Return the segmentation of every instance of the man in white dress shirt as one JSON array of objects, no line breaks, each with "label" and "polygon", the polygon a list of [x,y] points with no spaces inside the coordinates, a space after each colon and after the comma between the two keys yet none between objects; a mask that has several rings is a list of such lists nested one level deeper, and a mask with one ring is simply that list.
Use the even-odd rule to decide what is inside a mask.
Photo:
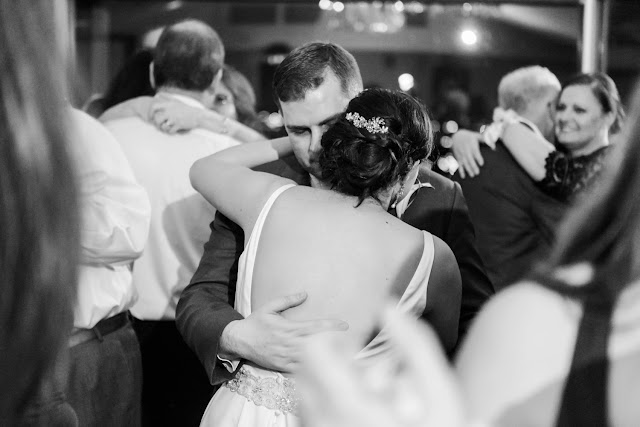
[{"label": "man in white dress shirt", "polygon": [[103,125],[85,113],[75,110],[72,114],[77,133],[71,145],[77,171],[81,197],[81,263],[79,270],[78,290],[74,316],[74,329],[69,341],[70,367],[67,395],[68,401],[75,410],[80,426],[104,426],[139,425],[141,417],[142,368],[140,350],[128,311],[135,301],[136,295],[132,282],[131,264],[142,253],[148,234],[150,214],[149,200],[144,189],[137,183],[119,144]]},{"label": "man in white dress shirt", "polygon": [[[149,194],[152,208],[149,240],[144,252],[133,268],[134,284],[140,298],[133,307],[134,325],[141,344],[143,364],[143,425],[198,425],[212,392],[206,373],[196,357],[183,341],[175,325],[175,309],[181,293],[196,269],[209,235],[208,224],[214,219],[215,209],[190,186],[189,169],[195,160],[239,143],[227,136],[200,129],[177,133],[166,133],[144,118],[137,116],[108,121],[104,123],[121,144],[138,180]],[[189,20],[166,27],[158,41],[152,66],[157,91],[190,106],[203,109],[211,106],[216,85],[221,77],[224,53],[222,42],[212,28],[199,21]]]}]

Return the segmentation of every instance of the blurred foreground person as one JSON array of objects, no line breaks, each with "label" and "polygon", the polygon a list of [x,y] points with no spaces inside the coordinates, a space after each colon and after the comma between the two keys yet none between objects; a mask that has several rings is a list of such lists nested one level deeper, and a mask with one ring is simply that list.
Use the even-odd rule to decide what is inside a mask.
[{"label": "blurred foreground person", "polygon": [[302,426],[307,427],[464,427],[466,415],[461,394],[454,374],[440,346],[438,338],[426,323],[416,322],[408,317],[392,310],[387,310],[382,321],[388,334],[392,353],[398,358],[399,367],[393,378],[384,379],[377,375],[365,375],[346,362],[345,350],[325,336],[314,338],[305,352],[305,361],[301,370],[299,385],[302,401],[301,410]]},{"label": "blurred foreground person", "polygon": [[66,85],[60,43],[62,39],[55,26],[55,4],[49,0],[36,0],[26,3],[10,0],[0,0],[0,145],[0,290],[0,426],[72,426],[78,424],[75,414],[64,398],[66,347],[73,320],[72,307],[75,297],[79,242],[79,216],[74,168],[67,148],[69,121],[64,103]]}]

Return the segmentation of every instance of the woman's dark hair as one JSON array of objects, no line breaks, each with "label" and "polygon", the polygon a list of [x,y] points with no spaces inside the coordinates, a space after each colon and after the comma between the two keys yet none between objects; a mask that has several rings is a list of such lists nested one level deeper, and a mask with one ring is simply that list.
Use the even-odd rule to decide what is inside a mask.
[{"label": "woman's dark hair", "polygon": [[559,229],[557,242],[548,259],[541,267],[539,271],[550,278],[558,267],[584,262],[590,263],[595,269],[595,279],[590,285],[579,287],[557,284],[555,289],[564,294],[583,297],[593,291],[607,298],[615,298],[626,285],[640,277],[640,197],[638,191],[640,184],[640,168],[638,164],[640,157],[640,85],[635,93],[631,117],[626,123],[622,140],[616,143],[603,171],[603,178],[593,191],[588,194],[567,216]]},{"label": "woman's dark hair", "polygon": [[263,133],[267,131],[266,127],[259,118],[256,112],[256,98],[254,90],[248,79],[241,73],[233,67],[229,65],[224,65],[221,83],[228,88],[234,98],[234,104],[237,115],[237,120],[241,123],[246,125],[259,132]]},{"label": "woman's dark hair", "polygon": [[[349,104],[346,111],[322,136],[322,149],[319,161],[322,171],[322,178],[336,190],[359,198],[360,204],[366,197],[373,197],[377,199],[379,192],[385,190],[407,174],[416,161],[421,161],[429,155],[433,146],[433,140],[431,124],[424,107],[413,97],[403,92],[380,89],[369,89],[356,96]],[[351,113],[356,113],[370,124],[373,118],[381,118],[381,125],[388,127],[386,132],[372,132],[364,126],[354,124],[354,120],[346,118]]]},{"label": "woman's dark hair", "polygon": [[27,3],[10,0],[0,0],[0,151],[0,311],[0,425],[21,425],[17,419],[36,395],[46,373],[51,370],[56,358],[67,345],[73,319],[72,308],[75,301],[76,271],[79,258],[79,216],[75,175],[68,148],[70,121],[64,100],[66,84],[65,72],[55,18],[55,4],[49,0],[34,0]]},{"label": "woman's dark hair", "polygon": [[145,48],[134,53],[125,63],[111,82],[102,101],[103,112],[112,107],[120,103],[133,98],[141,96],[153,96],[155,91],[150,82],[150,65],[153,60],[153,49]]},{"label": "woman's dark hair", "polygon": [[614,81],[606,74],[601,72],[595,73],[584,73],[576,75],[565,83],[562,88],[563,92],[567,87],[574,86],[588,86],[601,105],[605,113],[614,113],[614,120],[611,125],[609,131],[613,135],[621,130],[623,120],[625,116],[619,93]]}]

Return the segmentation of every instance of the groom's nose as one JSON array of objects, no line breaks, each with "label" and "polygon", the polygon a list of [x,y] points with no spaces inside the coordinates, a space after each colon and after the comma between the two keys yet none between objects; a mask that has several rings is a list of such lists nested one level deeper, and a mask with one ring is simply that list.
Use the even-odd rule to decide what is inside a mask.
[{"label": "groom's nose", "polygon": [[310,152],[317,153],[321,150],[321,142],[322,136],[324,132],[324,129],[320,128],[314,128],[311,132],[311,137],[309,149]]}]

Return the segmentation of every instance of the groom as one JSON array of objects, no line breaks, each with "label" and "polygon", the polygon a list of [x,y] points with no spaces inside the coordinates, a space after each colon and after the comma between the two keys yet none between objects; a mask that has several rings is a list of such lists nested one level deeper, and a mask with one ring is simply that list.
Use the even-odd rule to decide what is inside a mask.
[{"label": "groom", "polygon": [[[323,319],[300,322],[285,319],[280,313],[289,308],[302,304],[307,297],[304,293],[275,300],[244,318],[233,309],[238,258],[243,249],[244,237],[241,228],[219,213],[211,226],[212,233],[199,266],[189,285],[183,292],[177,307],[176,322],[186,342],[196,353],[205,367],[212,384],[218,384],[232,377],[231,361],[245,359],[269,369],[289,371],[299,362],[299,353],[305,336],[327,330],[338,330],[346,326],[339,320]],[[318,161],[322,134],[346,108],[349,101],[362,90],[362,81],[356,61],[346,50],[332,43],[310,43],[292,51],[277,68],[273,82],[274,95],[282,114],[287,132],[293,146],[294,156],[265,165],[257,169],[290,178],[303,185],[315,185],[321,176]],[[394,213],[408,223],[442,238],[452,248],[460,267],[463,285],[460,330],[461,337],[482,304],[494,292],[474,245],[474,232],[459,185],[424,168],[419,177],[420,184],[414,185],[404,203],[399,204]],[[448,302],[430,301],[435,304]]]}]

